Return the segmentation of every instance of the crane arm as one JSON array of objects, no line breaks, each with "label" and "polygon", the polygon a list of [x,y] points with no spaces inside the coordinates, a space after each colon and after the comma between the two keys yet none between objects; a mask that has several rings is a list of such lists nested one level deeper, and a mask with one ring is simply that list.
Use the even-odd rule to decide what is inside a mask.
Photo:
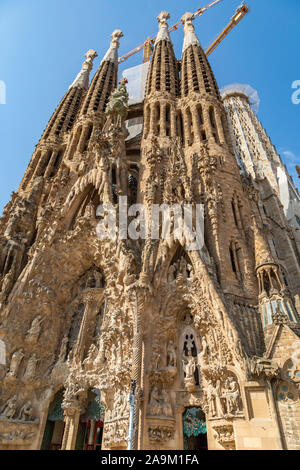
[{"label": "crane arm", "polygon": [[207,57],[211,54],[224,39],[230,32],[244,17],[249,11],[249,9],[247,5],[243,4],[236,10],[236,12],[232,18],[231,18],[230,22],[217,38],[205,52]]},{"label": "crane arm", "polygon": [[[157,35],[156,36],[152,38],[148,38],[145,42],[128,53],[120,57],[119,56],[118,62],[121,63],[128,59],[128,58],[132,56],[143,49],[146,45],[148,46],[154,44],[154,43],[156,39]],[[197,10],[193,15],[194,17],[199,16],[200,16],[208,10],[223,0],[214,0],[204,7]],[[176,30],[181,26],[182,26],[182,22],[180,21],[175,24],[169,28],[169,32]],[[148,53],[146,59],[149,55],[149,51]]]}]

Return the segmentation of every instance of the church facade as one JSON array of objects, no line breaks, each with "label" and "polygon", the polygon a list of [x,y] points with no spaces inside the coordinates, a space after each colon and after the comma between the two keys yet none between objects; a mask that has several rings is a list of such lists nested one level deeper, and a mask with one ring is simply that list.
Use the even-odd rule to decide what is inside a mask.
[{"label": "church facade", "polygon": [[[254,130],[249,128],[250,141],[256,143],[255,158],[263,160],[265,173],[257,172],[239,136],[238,117],[230,107],[232,97],[221,96],[212,70],[194,30],[192,14],[186,13],[182,19],[185,34],[181,61],[176,59],[168,31],[169,13],[163,12],[158,16],[159,28],[149,69],[144,102],[129,106],[125,79],[117,86],[119,40],[123,35],[120,30],[113,31],[111,44],[91,82],[89,78],[97,52],[88,50],[82,69],[57,107],[36,147],[19,188],[5,208],[0,223],[0,449],[109,449],[113,450],[134,449],[243,450],[300,449],[300,353],[299,244],[280,200],[277,175],[273,173],[269,155],[255,140]],[[144,237],[99,237],[99,223],[103,214],[99,208],[108,207],[113,218],[125,199],[129,208],[138,203],[152,216],[155,207],[165,205],[172,208],[169,226],[175,227],[175,209],[200,205],[204,210],[203,246],[191,250],[187,233],[171,231],[167,237],[152,238],[148,218]],[[127,129],[128,120],[143,119],[143,130],[132,138]],[[190,219],[193,231],[198,221],[193,214]],[[134,223],[134,213],[129,211],[128,223]],[[244,164],[238,165],[237,147]]]}]

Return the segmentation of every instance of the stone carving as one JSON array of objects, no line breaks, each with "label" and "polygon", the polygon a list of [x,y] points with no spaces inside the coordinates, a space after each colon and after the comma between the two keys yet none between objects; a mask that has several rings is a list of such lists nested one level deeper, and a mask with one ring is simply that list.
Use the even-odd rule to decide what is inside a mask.
[{"label": "stone carving", "polygon": [[159,391],[159,388],[155,385],[152,389],[150,396],[150,399],[148,409],[148,414],[151,416],[161,416],[172,417],[173,415],[172,405],[171,404],[169,395],[166,390]]},{"label": "stone carving", "polygon": [[275,378],[280,376],[280,370],[278,365],[275,361],[265,358],[254,357],[245,359],[248,374],[249,378],[254,377],[260,377]]},{"label": "stone carving", "polygon": [[128,102],[129,96],[127,92],[126,85],[128,82],[126,78],[123,78],[119,83],[119,87],[112,93],[109,101],[106,108],[106,114],[110,116],[112,120],[112,122],[117,123],[118,121],[118,117],[120,117],[122,121],[125,121],[127,115],[128,107]]},{"label": "stone carving", "polygon": [[207,399],[209,404],[209,412],[211,417],[235,416],[241,414],[241,399],[239,387],[237,380],[232,376],[225,376],[222,372],[220,376],[224,378],[222,382],[221,379],[215,379],[215,386],[212,379],[208,379],[208,384],[205,390]]},{"label": "stone carving", "polygon": [[36,343],[39,338],[40,333],[41,331],[43,319],[42,318],[39,314],[38,316],[33,319],[31,326],[28,332],[26,337],[26,341],[33,343]]},{"label": "stone carving", "polygon": [[68,337],[69,336],[65,335],[62,340],[60,350],[58,361],[59,362],[64,362],[66,358],[67,349],[68,343]]},{"label": "stone carving", "polygon": [[221,384],[220,380],[217,380],[215,388],[211,379],[210,381],[209,379],[208,384],[206,391],[207,393],[207,399],[209,403],[209,410],[210,416],[214,417],[217,416],[222,416],[224,415],[224,411],[223,406],[221,400]]},{"label": "stone carving", "polygon": [[175,432],[174,428],[166,426],[150,426],[148,429],[148,433],[149,441],[152,443],[158,443],[158,444],[172,440],[174,437],[174,432]]},{"label": "stone carving", "polygon": [[1,414],[0,416],[9,419],[13,419],[16,413],[17,409],[17,396],[15,395],[9,399],[4,406],[1,412]]},{"label": "stone carving", "polygon": [[13,353],[10,364],[10,368],[8,376],[17,377],[18,372],[20,364],[24,356],[24,352],[23,349],[19,349]]},{"label": "stone carving", "polygon": [[192,356],[190,351],[189,351],[187,356],[183,356],[183,360],[182,360],[184,375],[185,373],[184,382],[185,386],[188,391],[194,391],[196,387],[195,378],[194,373],[195,375],[196,367],[197,367],[195,358]]},{"label": "stone carving", "polygon": [[31,401],[27,401],[21,408],[18,417],[19,420],[26,421],[33,421],[33,415],[32,417],[33,410],[32,406]]},{"label": "stone carving", "polygon": [[34,377],[35,375],[36,368],[37,364],[39,361],[36,354],[34,353],[29,359],[27,364],[25,372],[23,378],[26,379],[30,379]]},{"label": "stone carving", "polygon": [[234,450],[235,448],[235,442],[233,426],[232,424],[223,423],[223,424],[213,426],[213,429],[215,433],[216,439],[222,447],[223,447],[227,450]]},{"label": "stone carving", "polygon": [[177,356],[176,351],[176,347],[172,339],[168,342],[167,349],[167,367],[176,367]]}]

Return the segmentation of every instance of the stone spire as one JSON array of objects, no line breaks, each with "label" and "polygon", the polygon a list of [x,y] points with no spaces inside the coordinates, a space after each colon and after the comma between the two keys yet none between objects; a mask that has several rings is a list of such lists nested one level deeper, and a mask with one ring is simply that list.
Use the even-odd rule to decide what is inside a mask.
[{"label": "stone spire", "polygon": [[85,55],[86,59],[83,64],[81,70],[63,97],[50,119],[32,157],[32,158],[20,185],[20,189],[24,189],[37,177],[44,176],[47,178],[55,175],[61,163],[66,147],[64,139],[68,132],[71,131],[77,119],[84,97],[89,86],[89,76],[93,66],[93,61],[97,56],[97,52],[91,49]]},{"label": "stone spire", "polygon": [[101,63],[108,61],[112,62],[117,65],[118,63],[118,57],[119,39],[123,37],[123,33],[121,30],[117,29],[111,34],[112,40],[110,46],[110,47],[103,58]]},{"label": "stone spire", "polygon": [[167,20],[171,17],[168,12],[163,11],[157,18],[159,25],[159,31],[155,42],[154,51],[148,75],[147,88],[147,95],[154,92],[169,92],[174,95],[179,95],[179,77],[177,61],[174,52],[172,43],[169,36]]},{"label": "stone spire", "polygon": [[111,34],[112,40],[109,48],[102,60],[99,68],[92,81],[82,107],[81,114],[86,115],[94,114],[95,112],[104,113],[106,105],[112,92],[117,87],[118,59],[119,40],[123,35],[122,31],[118,29]]},{"label": "stone spire", "polygon": [[182,55],[181,86],[181,95],[185,96],[192,91],[199,92],[203,91],[220,99],[220,93],[213,73],[204,51],[201,46],[200,42],[195,32],[193,23],[192,22],[194,18],[193,14],[188,12],[181,18],[181,22],[184,24],[184,39]]},{"label": "stone spire", "polygon": [[170,37],[169,34],[167,21],[170,17],[169,13],[165,11],[163,11],[158,15],[157,19],[159,23],[159,30],[158,34],[156,38],[155,44],[163,40],[170,41]]},{"label": "stone spire", "polygon": [[181,19],[181,21],[184,25],[184,40],[182,53],[191,45],[200,46],[200,42],[196,34],[192,21],[194,17],[193,13],[187,12]]},{"label": "stone spire", "polygon": [[85,55],[86,59],[83,64],[81,70],[69,88],[74,88],[76,87],[81,88],[88,89],[89,83],[89,76],[91,71],[93,67],[93,60],[98,56],[97,52],[91,49]]}]

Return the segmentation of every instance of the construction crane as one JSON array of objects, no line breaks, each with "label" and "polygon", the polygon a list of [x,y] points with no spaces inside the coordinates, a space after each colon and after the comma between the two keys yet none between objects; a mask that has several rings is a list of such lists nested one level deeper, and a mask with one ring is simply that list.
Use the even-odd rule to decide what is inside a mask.
[{"label": "construction crane", "polygon": [[[248,13],[249,9],[245,3],[243,2],[238,8],[235,13],[230,22],[213,43],[206,51],[206,55],[209,56],[223,40],[236,25],[241,21],[244,16]],[[119,58],[119,63],[123,62],[143,49],[143,63],[148,62],[152,54],[152,46],[155,42],[156,36],[152,38],[148,37],[144,43],[136,48],[130,52],[124,55]],[[204,7],[197,10],[193,15],[194,18],[201,15],[211,8],[219,3],[224,0],[215,0]],[[169,32],[176,30],[183,24],[180,20],[179,22],[169,28]]]},{"label": "construction crane", "polygon": [[[157,36],[152,38],[148,37],[145,42],[128,53],[120,57],[119,58],[119,63],[123,62],[138,52],[144,49],[143,63],[149,61],[152,53],[152,44],[154,44]],[[219,3],[224,0],[215,0],[210,3],[204,7],[197,10],[193,15],[195,17],[200,16],[208,10]],[[169,28],[169,32],[176,30],[182,25],[181,20]]]},{"label": "construction crane", "polygon": [[230,22],[224,29],[217,38],[205,52],[206,56],[208,57],[217,47],[224,39],[230,32],[244,17],[249,11],[249,9],[247,5],[243,3],[242,3],[238,9],[236,11]]}]

